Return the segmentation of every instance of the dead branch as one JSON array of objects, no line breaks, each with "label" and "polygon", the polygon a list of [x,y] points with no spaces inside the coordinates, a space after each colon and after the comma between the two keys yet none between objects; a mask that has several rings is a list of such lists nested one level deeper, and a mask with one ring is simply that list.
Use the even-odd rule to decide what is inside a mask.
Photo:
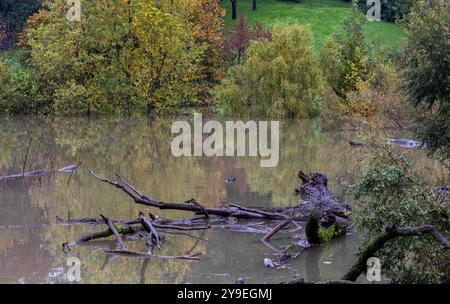
[{"label": "dead branch", "polygon": [[201,208],[202,212],[206,218],[209,218],[210,217],[209,214],[205,208],[205,207],[200,204],[194,199],[191,199],[187,201],[184,203],[191,204],[192,204],[197,206]]},{"label": "dead branch", "polygon": [[199,256],[202,254],[198,253],[194,253],[190,255],[182,256],[166,256],[156,255],[145,253],[128,250],[104,250],[104,252],[108,254],[127,257],[142,258],[151,258],[170,259],[189,260],[196,261],[200,261]]},{"label": "dead branch", "polygon": [[252,219],[256,218],[261,219],[270,219],[274,220],[279,219],[284,219],[284,217],[279,215],[264,215],[260,213],[256,213],[237,209],[227,208],[204,208],[195,204],[177,203],[156,201],[145,195],[139,195],[141,192],[134,187],[130,189],[125,185],[130,184],[122,178],[123,184],[100,176],[96,174],[91,170],[88,171],[96,178],[101,181],[109,184],[123,191],[127,194],[138,204],[158,208],[162,210],[167,209],[187,211],[204,214],[205,210],[209,214],[220,215],[218,216]]},{"label": "dead branch", "polygon": [[41,177],[48,174],[49,172],[45,170],[35,170],[33,171],[27,172],[19,174],[17,174],[6,176],[2,176],[0,177],[0,181],[5,180],[17,178],[32,177]]},{"label": "dead branch", "polygon": [[[109,237],[113,235],[113,232],[108,228],[107,230],[86,235],[73,242],[69,243],[62,243],[63,251],[71,251],[70,247],[72,247],[80,244],[89,242],[93,240]],[[135,232],[134,228],[130,227],[122,227],[125,229],[121,229],[122,233],[125,234],[135,233]]]},{"label": "dead branch", "polygon": [[153,226],[157,228],[166,229],[178,230],[183,231],[203,230],[206,230],[211,228],[211,226],[210,225],[204,226],[182,226],[170,225],[158,224],[154,223]]},{"label": "dead branch", "polygon": [[282,229],[288,225],[293,221],[294,217],[295,216],[291,216],[276,226],[261,239],[261,241],[267,241],[274,235]]},{"label": "dead branch", "polygon": [[141,223],[144,228],[152,237],[156,243],[157,248],[161,248],[161,242],[157,232],[152,223],[146,218],[142,212],[141,211],[139,215]]},{"label": "dead branch", "polygon": [[268,217],[277,217],[279,216],[284,218],[288,218],[288,216],[283,214],[278,213],[274,213],[247,207],[241,206],[235,203],[230,203],[229,205],[230,207],[234,207],[238,209],[253,213],[261,214]]},{"label": "dead branch", "polygon": [[126,247],[119,233],[116,228],[112,222],[112,221],[105,217],[106,216],[101,215],[102,218],[108,226],[117,239],[117,240],[120,245],[122,250],[125,250],[126,248]]},{"label": "dead branch", "polygon": [[425,226],[414,228],[404,228],[393,226],[389,227],[388,226],[386,230],[391,233],[396,235],[397,236],[421,236],[428,233],[432,234],[435,239],[444,246],[448,249],[450,248],[450,241],[449,241],[438,231],[434,225],[425,225]]},{"label": "dead branch", "polygon": [[[163,229],[189,231],[200,230],[205,230],[210,228],[210,226],[186,226],[164,225],[151,222],[142,215],[147,222],[143,221],[142,217],[138,220],[126,222],[115,221],[108,219],[102,215],[101,216],[104,220],[101,224],[107,224],[108,228],[107,230],[86,235],[71,243],[63,243],[63,251],[70,251],[70,247],[98,239],[105,238],[115,235],[120,245],[122,250],[124,250],[125,246],[120,235],[129,235],[134,234],[140,231],[145,231],[151,234],[155,240],[156,244],[160,249],[161,241],[159,234],[155,228]],[[99,220],[95,218],[84,218],[86,219],[72,220],[70,221],[80,224],[85,224],[89,225],[94,224],[99,224]],[[66,225],[66,223],[61,223],[62,225]],[[196,238],[196,237],[188,235],[191,237]],[[166,234],[170,234],[167,231]]]},{"label": "dead branch", "polygon": [[141,197],[145,195],[143,194],[137,189],[130,184],[125,180],[117,173],[116,174],[116,175],[122,183],[123,183],[132,190],[139,196]]}]

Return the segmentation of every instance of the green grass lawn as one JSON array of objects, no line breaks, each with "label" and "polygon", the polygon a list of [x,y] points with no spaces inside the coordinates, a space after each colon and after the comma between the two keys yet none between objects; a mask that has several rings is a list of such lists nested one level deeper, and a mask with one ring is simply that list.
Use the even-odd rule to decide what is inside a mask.
[{"label": "green grass lawn", "polygon": [[[257,0],[258,7],[257,11],[252,11],[252,0],[238,0],[238,16],[245,14],[251,24],[259,22],[267,26],[271,26],[277,24],[291,24],[297,22],[301,24],[308,25],[314,33],[316,40],[316,46],[320,49],[326,40],[331,34],[342,30],[341,24],[351,6],[351,4],[338,0],[302,0],[302,3],[298,3],[275,0]],[[387,47],[393,49],[397,49],[401,44],[404,33],[401,27],[393,23],[383,22],[367,22],[366,29],[366,36],[369,42],[374,41],[378,41]],[[223,5],[227,11],[225,18],[225,23],[228,27],[236,21],[231,20],[231,0],[221,0]]]}]

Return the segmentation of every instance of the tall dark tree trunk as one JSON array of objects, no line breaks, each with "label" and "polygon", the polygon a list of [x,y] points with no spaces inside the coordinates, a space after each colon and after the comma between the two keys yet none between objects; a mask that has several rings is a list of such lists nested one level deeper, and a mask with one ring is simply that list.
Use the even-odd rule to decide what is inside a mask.
[{"label": "tall dark tree trunk", "polygon": [[233,20],[237,19],[237,0],[231,0],[232,6],[232,18]]},{"label": "tall dark tree trunk", "polygon": [[257,0],[253,0],[253,9],[252,7],[253,11],[255,11],[257,10]]}]

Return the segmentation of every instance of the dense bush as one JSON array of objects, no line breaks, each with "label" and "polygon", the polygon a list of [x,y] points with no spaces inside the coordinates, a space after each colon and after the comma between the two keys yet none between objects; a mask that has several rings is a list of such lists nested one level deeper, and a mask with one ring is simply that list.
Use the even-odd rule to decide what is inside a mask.
[{"label": "dense bush", "polygon": [[423,114],[417,121],[417,131],[432,152],[437,152],[437,156],[446,159],[450,158],[450,37],[450,3],[445,0],[421,0],[416,2],[411,13],[407,19],[406,26],[407,41],[402,53],[401,67],[403,71],[404,83],[411,103],[421,110]]},{"label": "dense bush", "polygon": [[[367,239],[384,232],[387,226],[396,225],[400,227],[417,227],[425,225],[434,225],[446,238],[450,237],[448,200],[437,199],[437,194],[428,186],[422,183],[419,175],[412,171],[413,164],[393,149],[389,148],[385,150],[378,150],[368,169],[355,186],[354,193],[356,206],[354,216],[355,223],[358,228],[368,232]],[[450,252],[447,250],[430,235],[401,237],[386,243],[382,249],[375,253],[381,259],[382,273],[396,283],[441,283],[448,282],[450,270]]]},{"label": "dense bush", "polygon": [[[19,113],[29,113],[33,105],[29,98],[32,90],[30,75],[28,71],[20,67],[18,63],[12,63],[10,59],[3,58],[0,55],[0,113],[12,114]],[[18,57],[20,54],[16,54]]]},{"label": "dense bush", "polygon": [[286,117],[309,117],[316,116],[320,111],[319,92],[321,84],[321,79],[317,56],[315,52],[313,35],[307,27],[296,24],[291,26],[277,26],[272,29],[272,40],[252,41],[248,49],[246,62],[235,67],[230,75],[215,91],[219,111],[230,113],[250,111],[252,113],[264,115],[276,115]]},{"label": "dense bush", "polygon": [[343,22],[343,32],[330,37],[325,44],[320,56],[320,64],[326,81],[339,96],[345,97],[347,93],[360,90],[366,86],[370,76],[368,52],[365,42],[364,31],[365,17],[354,5],[349,14]]}]

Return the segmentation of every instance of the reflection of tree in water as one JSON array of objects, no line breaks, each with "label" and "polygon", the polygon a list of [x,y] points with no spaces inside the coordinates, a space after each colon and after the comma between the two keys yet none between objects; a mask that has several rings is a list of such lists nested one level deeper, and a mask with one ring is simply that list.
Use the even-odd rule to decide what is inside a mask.
[{"label": "reflection of tree in water", "polygon": [[[16,283],[20,281],[30,283],[39,283],[45,281],[52,263],[52,259],[46,247],[42,243],[42,234],[40,229],[0,229],[0,282],[5,283]],[[32,205],[28,189],[28,183],[20,180],[13,183],[9,181],[0,184],[0,209],[2,212],[0,219],[0,225],[16,225],[38,223],[43,215],[44,211],[37,207]]]},{"label": "reflection of tree in water", "polygon": [[[272,251],[260,243],[258,236],[247,234],[243,234],[224,231],[220,231],[212,234],[206,247],[206,255],[202,261],[192,265],[193,279],[193,283],[233,283],[239,278],[243,278],[247,283],[266,282],[277,283],[283,275],[277,270],[264,268],[263,259],[266,257],[273,258]],[[292,273],[283,272],[287,279]]]}]

